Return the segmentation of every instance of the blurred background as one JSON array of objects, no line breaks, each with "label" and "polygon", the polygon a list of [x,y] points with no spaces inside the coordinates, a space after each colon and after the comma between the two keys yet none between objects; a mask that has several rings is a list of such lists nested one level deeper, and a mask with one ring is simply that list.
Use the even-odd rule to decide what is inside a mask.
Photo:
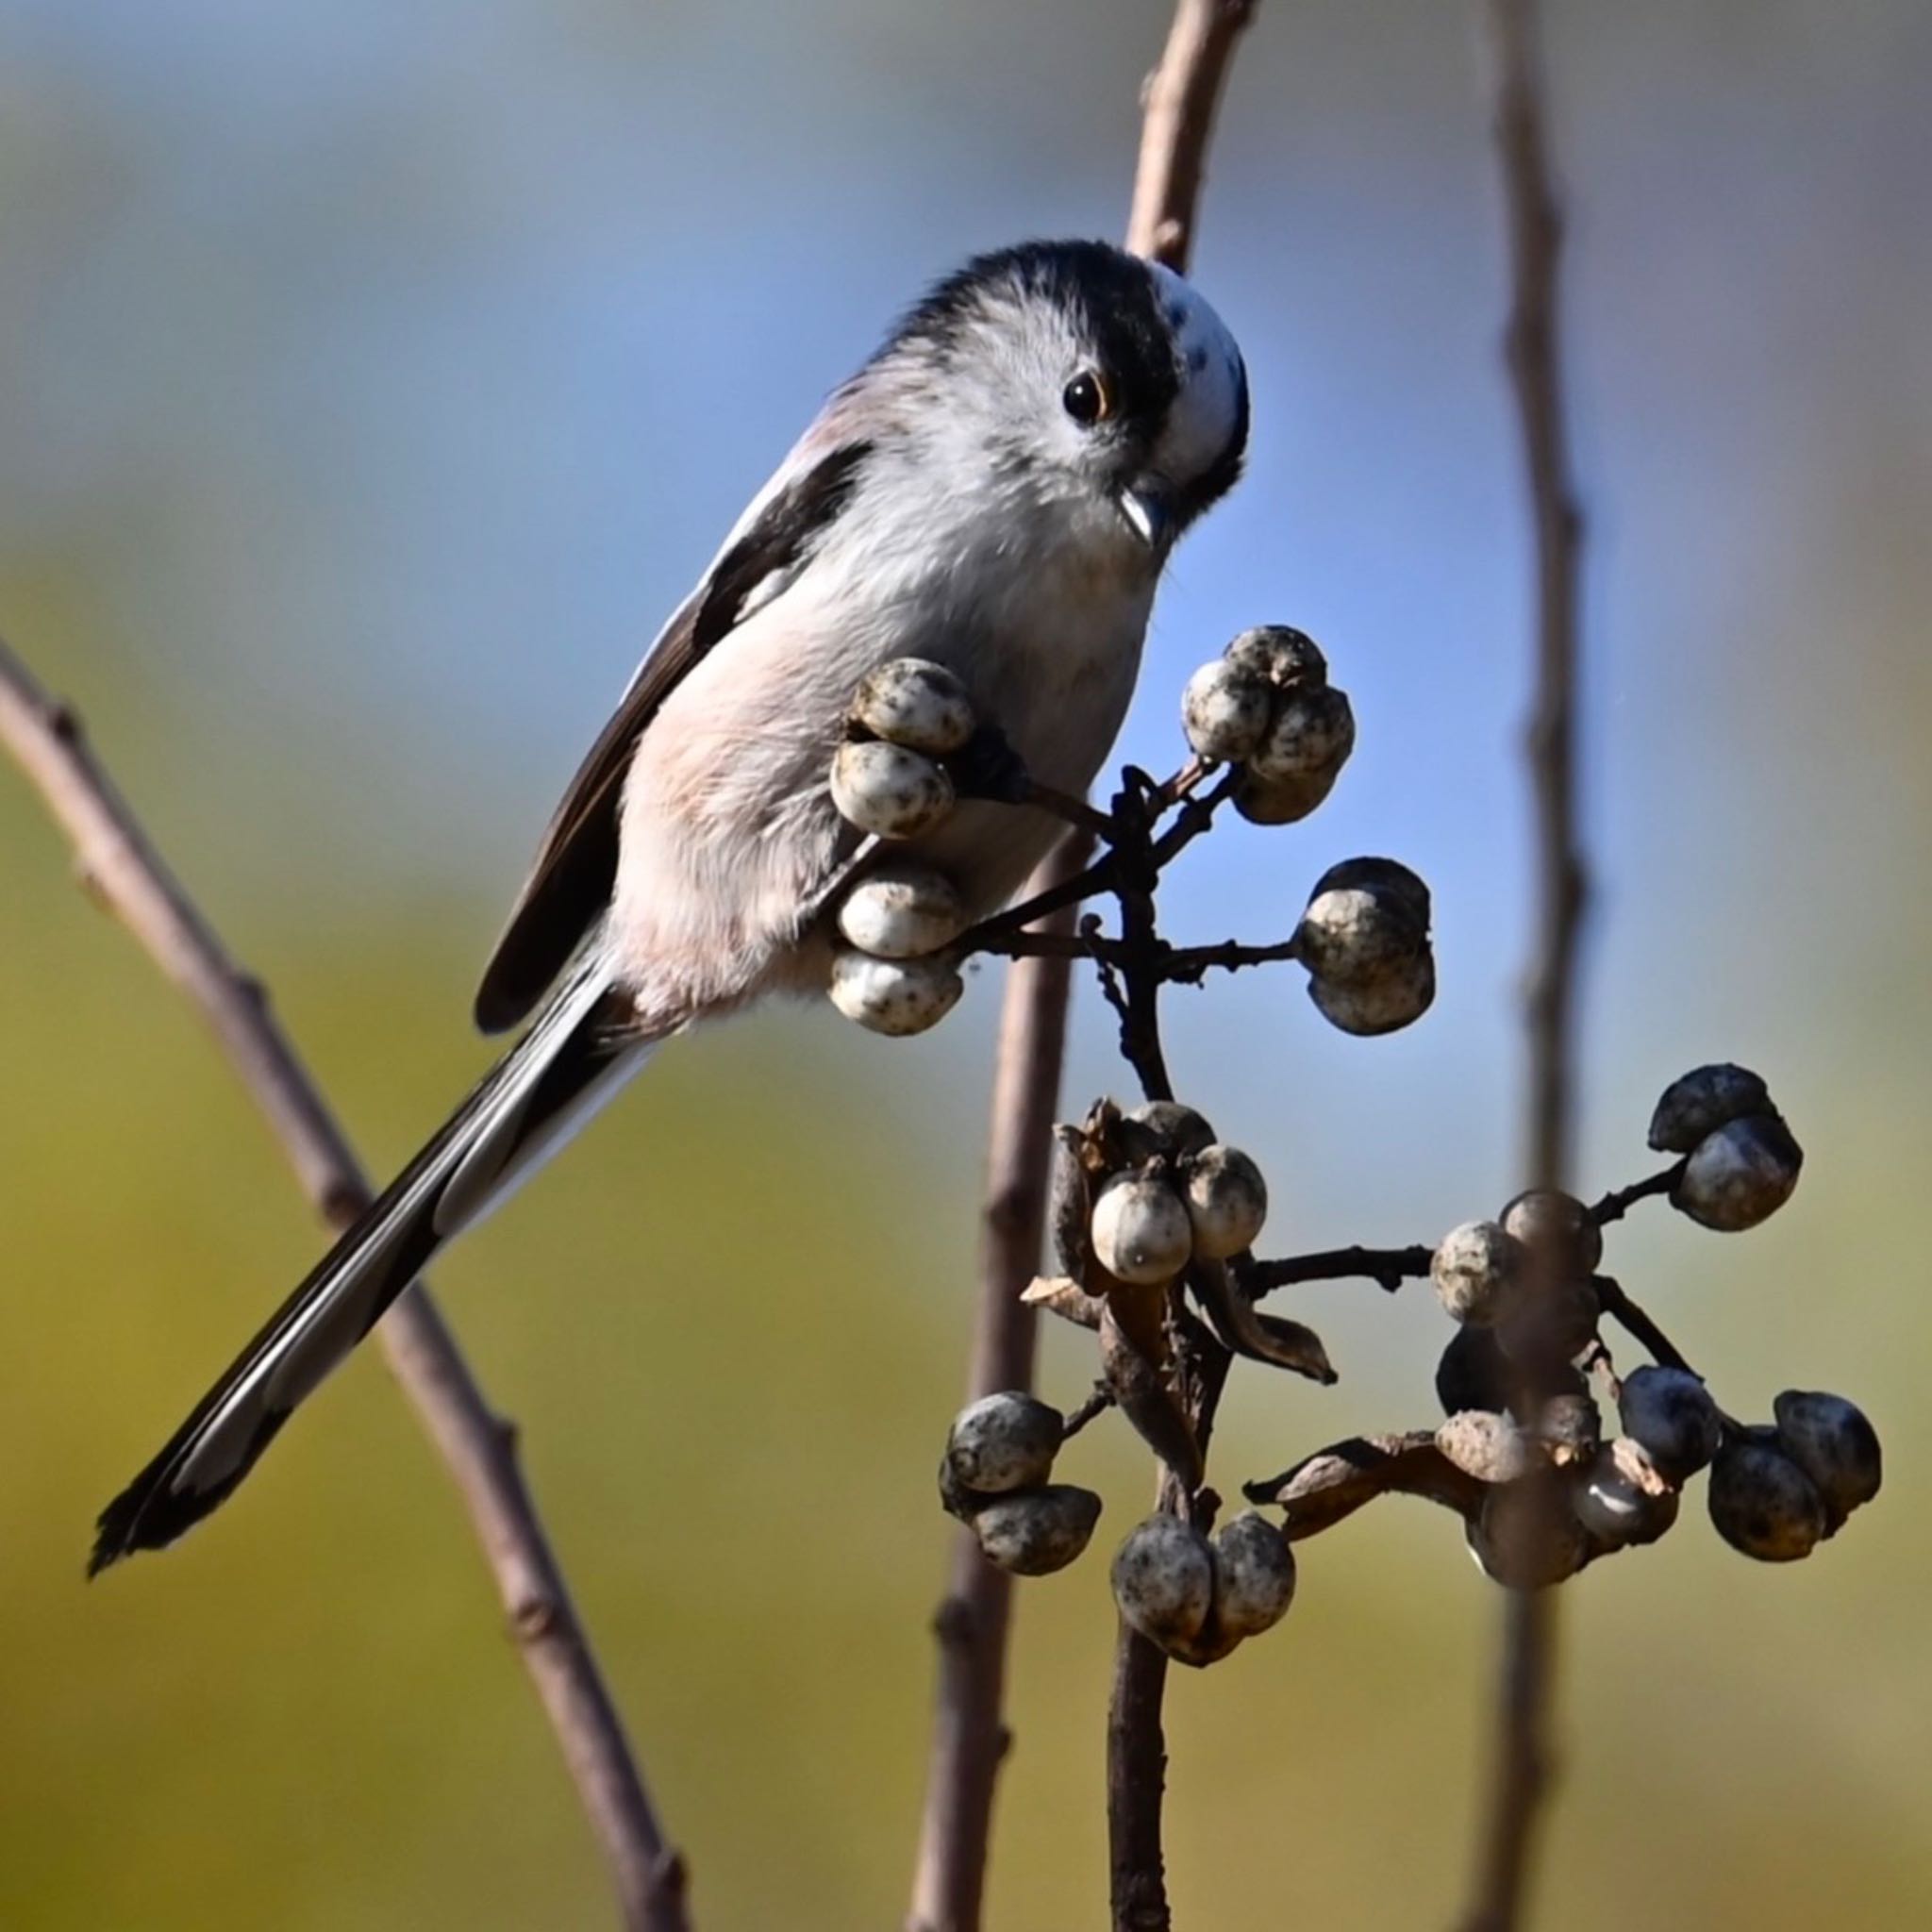
[{"label": "blurred background", "polygon": [[[796,430],[906,299],[969,250],[1040,232],[1118,232],[1163,0],[1054,7],[931,0],[343,0],[320,10],[238,0],[0,0],[0,630],[66,695],[225,935],[260,973],[375,1165],[398,1162],[483,1064],[467,1000],[540,824],[646,641]],[[1566,1591],[1565,1780],[1539,1896],[1572,1929],[1932,1924],[1928,1280],[1917,1195],[1932,1164],[1931,773],[1932,12],[1913,0],[1552,7],[1547,49],[1574,231],[1566,321],[1588,532],[1587,803],[1597,881],[1586,998],[1586,1191],[1635,1179],[1655,1093],[1691,1063],[1734,1057],[1764,1070],[1810,1155],[1801,1191],[1766,1229],[1726,1240],[1652,1209],[1615,1232],[1611,1265],[1744,1415],[1792,1383],[1853,1394],[1886,1438],[1886,1494],[1808,1564],[1766,1570],[1718,1543],[1695,1498],[1676,1534]],[[329,1388],[228,1511],[176,1553],[80,1586],[90,1519],[316,1253],[318,1235],[257,1119],[178,999],[79,895],[36,800],[0,771],[0,1924],[39,1929],[603,1925],[606,1881],[450,1492],[372,1351]],[[821,1012],[770,1014],[670,1052],[620,1108],[437,1277],[492,1394],[521,1420],[535,1484],[693,1878],[702,1925],[843,1932],[899,1922],[917,1827],[944,1524],[930,1469],[961,1385],[996,973],[933,1038],[880,1042]],[[1524,516],[1497,352],[1502,267],[1482,58],[1464,6],[1270,0],[1234,69],[1194,266],[1248,353],[1257,409],[1249,478],[1175,563],[1124,753],[1170,767],[1180,681],[1241,625],[1291,620],[1322,639],[1358,711],[1361,745],[1331,805],[1286,834],[1234,827],[1197,849],[1168,891],[1180,935],[1280,937],[1331,859],[1396,853],[1436,888],[1441,997],[1413,1032],[1364,1042],[1327,1030],[1287,974],[1174,994],[1170,1043],[1183,1089],[1269,1168],[1275,1250],[1430,1239],[1514,1191],[1526,848],[1518,744],[1528,657]],[[1179,1924],[1218,1929],[1441,1925],[1463,1889],[1497,1608],[1447,1516],[1398,1500],[1307,1547],[1290,1624],[1171,1692],[1170,1864]],[[1095,1553],[1023,1593],[990,1920],[1020,1932],[1104,1923],[1101,1736],[1112,1627],[1103,1552],[1145,1507],[1147,1460],[1118,1426],[1093,1429],[1062,1467],[1108,1499]],[[1351,1431],[1425,1423],[1444,1323],[1426,1295],[1342,1284],[1279,1300],[1324,1331],[1341,1387],[1240,1374],[1215,1462],[1230,1485]],[[1082,991],[1067,1105],[1120,1084],[1098,1003]],[[1046,1390],[1071,1404],[1090,1374],[1081,1341],[1049,1338]]]}]

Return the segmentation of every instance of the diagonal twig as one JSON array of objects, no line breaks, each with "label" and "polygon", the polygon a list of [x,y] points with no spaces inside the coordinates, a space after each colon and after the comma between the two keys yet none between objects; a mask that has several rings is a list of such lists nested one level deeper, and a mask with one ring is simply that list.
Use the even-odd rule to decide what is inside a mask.
[{"label": "diagonal twig", "polygon": [[[686,1876],[650,1798],[520,1468],[513,1425],[492,1410],[427,1290],[419,1283],[390,1312],[378,1329],[387,1360],[457,1484],[490,1567],[506,1615],[614,1879],[625,1925],[633,1932],[687,1932]],[[286,1155],[304,1191],[331,1227],[344,1228],[369,1201],[369,1188],[344,1135],[273,1013],[264,989],[237,964],[92,753],[75,714],[48,694],[0,640],[0,743],[20,766],[73,844],[83,882],[198,1009]]]},{"label": "diagonal twig", "polygon": [[[1562,228],[1552,182],[1541,97],[1536,0],[1487,0],[1486,17],[1496,78],[1495,137],[1504,188],[1512,287],[1505,350],[1517,408],[1534,534],[1536,594],[1536,689],[1526,747],[1535,807],[1536,890],[1534,949],[1525,994],[1527,1165],[1534,1186],[1561,1187],[1570,1170],[1574,1105],[1574,1041],[1578,940],[1587,887],[1577,833],[1574,736],[1580,523],[1570,475],[1559,360],[1557,278]],[[1511,1932],[1520,1922],[1537,1826],[1550,1774],[1549,1716],[1557,1641],[1555,1591],[1509,1592],[1506,1607],[1493,1765],[1467,1932]]]}]

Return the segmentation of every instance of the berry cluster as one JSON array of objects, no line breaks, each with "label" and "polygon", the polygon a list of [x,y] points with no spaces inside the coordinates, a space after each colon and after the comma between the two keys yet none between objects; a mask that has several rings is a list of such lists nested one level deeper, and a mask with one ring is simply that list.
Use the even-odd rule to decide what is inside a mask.
[{"label": "berry cluster", "polygon": [[[879,668],[858,687],[831,772],[831,795],[841,816],[874,841],[908,841],[936,829],[954,810],[959,790],[950,761],[967,749],[979,726],[971,700],[954,673],[927,660],[901,658]],[[965,908],[954,883],[930,865],[879,860],[844,895],[836,916],[843,944],[834,956],[828,995],[841,1012],[868,1029],[896,1037],[924,1032],[946,1016],[964,990],[952,947],[966,924]]]},{"label": "berry cluster", "polygon": [[[1791,1195],[1803,1157],[1759,1077],[1733,1065],[1697,1068],[1666,1090],[1652,1120],[1650,1146],[1684,1157],[1674,1169],[1590,1208],[1559,1191],[1520,1194],[1496,1220],[1454,1228],[1430,1256],[1429,1273],[1441,1306],[1459,1325],[1437,1367],[1436,1391],[1449,1420],[1384,1465],[1390,1488],[1416,1487],[1463,1513],[1474,1555],[1491,1577],[1521,1589],[1557,1583],[1607,1553],[1657,1541],[1676,1523],[1684,1485],[1709,1467],[1708,1512],[1721,1536],[1747,1555],[1773,1561],[1803,1557],[1879,1488],[1878,1440],[1862,1414],[1841,1398],[1788,1391],[1776,1403],[1777,1426],[1753,1429],[1726,1416],[1660,1330],[1601,1269],[1604,1223],[1619,1219],[1636,1200],[1659,1194],[1702,1226],[1731,1232],[1757,1225]],[[1292,1535],[1298,1510],[1333,1521],[1320,1495],[1337,1473],[1317,1457],[1271,1483],[1249,1488],[1285,1505]],[[1657,1359],[1620,1379],[1601,1329],[1607,1315],[1644,1341]],[[1619,1431],[1604,1439],[1603,1407],[1615,1411]]]},{"label": "berry cluster", "polygon": [[[838,809],[872,841],[841,902],[831,998],[874,1030],[908,1034],[936,1024],[959,997],[959,961],[974,953],[1073,956],[1093,965],[1145,1100],[1125,1108],[1105,1099],[1058,1131],[1050,1223],[1055,1269],[1026,1290],[1027,1300],[1096,1334],[1100,1372],[1092,1396],[1072,1418],[1018,1391],[984,1397],[955,1419],[941,1470],[941,1498],[996,1565],[1030,1576],[1064,1569],[1089,1545],[1102,1507],[1093,1491],[1050,1480],[1060,1447],[1096,1414],[1117,1407],[1164,1467],[1162,1508],[1130,1531],[1112,1562],[1112,1591],[1124,1623],[1173,1659],[1208,1665],[1284,1617],[1296,1589],[1293,1546],[1386,1492],[1417,1493],[1455,1510],[1485,1573],[1514,1589],[1547,1588],[1609,1553],[1655,1541],[1676,1523],[1684,1487],[1707,1469],[1709,1515],[1727,1542],[1765,1561],[1803,1557],[1879,1488],[1879,1443],[1864,1415],[1839,1396],[1787,1391],[1765,1426],[1737,1422],[1604,1265],[1604,1227],[1654,1196],[1714,1231],[1751,1229],[1790,1198],[1804,1157],[1760,1077],[1734,1065],[1704,1066],[1671,1085],[1658,1103],[1648,1138],[1674,1164],[1594,1204],[1539,1189],[1427,1245],[1258,1258],[1270,1194],[1257,1164],[1174,1095],[1158,1028],[1161,991],[1221,971],[1293,961],[1319,1013],[1345,1033],[1377,1036],[1419,1020],[1436,991],[1428,887],[1389,858],[1352,858],[1324,871],[1285,941],[1175,947],[1158,929],[1159,875],[1226,804],[1258,825],[1300,822],[1326,798],[1355,744],[1355,717],[1318,647],[1298,629],[1247,630],[1187,682],[1181,716],[1192,760],[1161,784],[1130,768],[1106,813],[1037,787],[949,672],[910,658],[883,667],[858,691],[832,776]],[[1215,1529],[1219,1500],[1206,1485],[1205,1448],[1227,1371],[1241,1357],[1328,1383],[1337,1378],[1319,1336],[1257,1305],[1282,1286],[1340,1276],[1429,1281],[1456,1328],[1436,1370],[1441,1426],[1339,1441],[1244,1492],[1258,1507]],[[972,928],[954,885],[928,865],[874,849],[930,832],[964,795],[1055,810],[1103,848],[1070,883]],[[1071,936],[1038,929],[1047,912],[1109,898],[1119,910],[1114,933],[1090,911]],[[1604,1331],[1614,1323],[1654,1358],[1620,1376]]]},{"label": "berry cluster", "polygon": [[944,1508],[973,1528],[984,1554],[999,1567],[1023,1575],[1044,1575],[1066,1567],[1085,1550],[1102,1509],[1102,1499],[1091,1490],[1049,1483],[1055,1458],[1071,1429],[1062,1412],[1024,1391],[994,1392],[970,1406],[954,1420],[941,1467],[940,1487]]}]

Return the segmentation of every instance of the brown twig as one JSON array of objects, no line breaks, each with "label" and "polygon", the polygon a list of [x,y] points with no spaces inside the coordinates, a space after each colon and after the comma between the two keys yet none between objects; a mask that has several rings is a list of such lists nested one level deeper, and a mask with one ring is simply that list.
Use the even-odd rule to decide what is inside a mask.
[{"label": "brown twig", "polygon": [[[910,1920],[915,1932],[970,1932],[979,1922],[993,1784],[1005,1737],[1000,1713],[1010,1585],[964,1543],[957,1545],[950,1602],[997,1607],[951,1637],[943,1614],[939,1725],[930,1768]],[[1235,42],[1254,10],[1255,0],[1179,0],[1168,45],[1148,89],[1126,247],[1184,270],[1213,116]],[[992,1126],[996,1174],[1022,1177],[1026,1200],[1044,1211],[1052,1116],[1059,1088],[1070,970],[1050,925],[1044,946],[1015,959],[1008,974]],[[1159,1873],[1158,1761],[1152,1810],[1152,1890],[1145,1912],[1119,1917],[1119,1818],[1135,1798],[1117,1790],[1140,1774],[1149,1744],[1159,1757],[1159,1654],[1122,1626],[1122,1667],[1141,1691],[1152,1690],[1124,1725],[1120,1684],[1109,1729],[1109,1814],[1116,1822],[1116,1924],[1164,1926],[1168,1919]],[[1119,883],[1115,853],[1090,866],[1091,841],[1075,832],[1038,872],[1020,906],[964,937],[968,947],[1056,920],[1058,935],[1071,935],[1070,908]],[[982,1270],[982,1335],[1005,1318],[997,1305],[1017,1297],[1037,1259],[1042,1227],[1036,1219],[1012,1224],[1002,1265]],[[1194,766],[1160,791],[1160,808],[1187,798],[1206,773]]]},{"label": "brown twig", "polygon": [[1624,1218],[1632,1207],[1642,1200],[1673,1192],[1683,1174],[1686,1163],[1680,1160],[1668,1169],[1624,1188],[1611,1191],[1590,1208],[1591,1219],[1600,1226]]},{"label": "brown twig", "polygon": [[[1254,0],[1178,0],[1168,41],[1145,91],[1142,133],[1125,245],[1183,273],[1190,258],[1207,154],[1217,108],[1237,43],[1255,13]],[[1161,1812],[1166,1760],[1161,1717],[1167,1661],[1159,1650],[1121,1622],[1108,1736],[1108,1798],[1112,1915],[1115,1932],[1162,1932],[1171,1924],[1161,1855]],[[1153,861],[1158,868],[1208,824],[1235,781],[1232,774],[1205,797],[1191,801],[1177,825],[1156,843]],[[1189,1408],[1204,1444],[1228,1361],[1223,1353],[1218,1370],[1196,1381]]]},{"label": "brown twig", "polygon": [[1653,1359],[1660,1365],[1696,1374],[1693,1368],[1653,1318],[1628,1295],[1613,1277],[1598,1275],[1591,1278],[1602,1312],[1615,1321],[1651,1354]]},{"label": "brown twig", "polygon": [[1257,0],[1179,0],[1164,53],[1144,90],[1142,130],[1125,243],[1131,251],[1184,272],[1192,246],[1194,226],[1216,112],[1236,43],[1256,11]]},{"label": "brown twig", "polygon": [[[1573,1058],[1578,939],[1587,889],[1577,833],[1574,737],[1580,521],[1570,478],[1559,365],[1557,282],[1561,230],[1552,182],[1541,92],[1536,0],[1487,0],[1487,20],[1496,75],[1495,137],[1504,186],[1512,288],[1505,350],[1518,413],[1534,529],[1536,591],[1536,692],[1526,744],[1536,811],[1535,949],[1524,1001],[1527,1041],[1527,1166],[1534,1185],[1561,1187],[1569,1171],[1574,1098]],[[1539,1817],[1550,1777],[1549,1713],[1557,1637],[1555,1592],[1509,1591],[1507,1602],[1493,1768],[1468,1932],[1510,1932],[1519,1924]]]},{"label": "brown twig", "polygon": [[[686,1932],[685,1867],[669,1844],[519,1467],[513,1427],[492,1410],[426,1289],[421,1283],[393,1307],[379,1330],[388,1362],[458,1486],[490,1566],[507,1617],[615,1879],[625,1924],[636,1932]],[[71,840],[82,879],[199,1011],[282,1148],[306,1193],[330,1226],[344,1227],[370,1199],[366,1180],[316,1084],[274,1017],[264,989],[237,965],[90,750],[75,714],[48,695],[5,642],[0,641],[0,740]]]},{"label": "brown twig", "polygon": [[1360,1276],[1373,1280],[1389,1292],[1396,1292],[1404,1280],[1428,1278],[1433,1251],[1420,1244],[1399,1249],[1372,1249],[1357,1246],[1247,1264],[1241,1272],[1241,1286],[1252,1297],[1264,1294],[1278,1287]]},{"label": "brown twig", "polygon": [[[997,1054],[981,1239],[979,1308],[969,1389],[972,1396],[1031,1386],[1037,1316],[1021,1298],[1039,1263],[1046,1211],[1051,1133],[1060,1083],[1071,965],[1064,957],[1019,960],[1010,968]],[[972,1932],[980,1923],[995,1780],[1009,1740],[1001,1715],[1012,1578],[984,1559],[970,1529],[955,1536],[947,1591],[933,1624],[941,1653],[935,1727],[908,1932]],[[1041,867],[1031,885],[1044,892],[1082,871],[1088,845],[1076,833]]]}]

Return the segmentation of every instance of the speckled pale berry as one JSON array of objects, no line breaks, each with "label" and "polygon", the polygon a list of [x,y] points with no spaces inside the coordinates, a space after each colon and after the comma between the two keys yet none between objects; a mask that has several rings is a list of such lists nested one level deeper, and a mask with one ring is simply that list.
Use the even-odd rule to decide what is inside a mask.
[{"label": "speckled pale berry", "polygon": [[896,863],[875,870],[848,891],[838,911],[838,926],[843,937],[860,951],[884,958],[911,958],[941,951],[958,936],[967,923],[965,905],[950,879],[929,867]]},{"label": "speckled pale berry", "polygon": [[1242,761],[1255,752],[1268,733],[1275,696],[1266,680],[1223,658],[1203,665],[1191,676],[1183,693],[1181,712],[1184,731],[1191,748],[1201,758],[1231,762]]},{"label": "speckled pale berry", "polygon": [[1114,1557],[1110,1577],[1112,1591],[1122,1616],[1135,1630],[1163,1648],[1187,1642],[1200,1634],[1213,1606],[1214,1564],[1207,1540],[1189,1524],[1173,1516],[1158,1513],[1144,1520],[1130,1532]]},{"label": "speckled pale berry", "polygon": [[1350,756],[1355,743],[1355,723],[1349,700],[1340,689],[1324,686],[1293,691],[1279,703],[1268,733],[1249,761],[1256,777],[1266,783],[1336,774]]},{"label": "speckled pale berry", "polygon": [[1228,662],[1261,676],[1282,690],[1326,684],[1327,667],[1324,653],[1307,633],[1291,626],[1267,625],[1243,631],[1227,645],[1224,655]]},{"label": "speckled pale berry", "polygon": [[833,959],[828,989],[829,997],[841,1013],[870,1030],[892,1037],[907,1037],[925,1031],[941,1021],[960,998],[964,984],[955,965],[941,955],[908,960],[882,959],[855,950],[839,952]]},{"label": "speckled pale berry", "polygon": [[832,798],[841,815],[862,831],[886,839],[907,839],[930,830],[945,819],[955,805],[955,787],[946,772],[923,753],[877,740],[842,743],[835,756],[831,776]]},{"label": "speckled pale berry", "polygon": [[917,658],[901,658],[878,667],[866,677],[856,695],[852,712],[854,720],[881,740],[931,756],[942,756],[961,748],[973,735],[976,722],[971,699],[958,676],[942,665]]},{"label": "speckled pale berry", "polygon": [[1526,1257],[1520,1243],[1496,1222],[1477,1221],[1460,1224],[1443,1237],[1431,1257],[1431,1279],[1440,1302],[1452,1318],[1467,1325],[1489,1327],[1505,1317],[1521,1287]]},{"label": "speckled pale berry", "polygon": [[1213,1540],[1215,1621],[1224,1636],[1242,1638],[1259,1634],[1281,1621],[1291,1605],[1296,1586],[1296,1567],[1292,1549],[1279,1526],[1253,1510],[1241,1512],[1219,1530]]},{"label": "speckled pale berry", "polygon": [[1703,1226],[1724,1232],[1742,1231],[1759,1224],[1786,1202],[1796,1187],[1804,1158],[1800,1148],[1782,1121],[1766,1115],[1736,1119],[1705,1137],[1687,1157],[1684,1171],[1672,1193],[1672,1205]]},{"label": "speckled pale berry", "polygon": [[1219,1259],[1237,1255],[1253,1244],[1265,1223],[1268,1207],[1267,1185],[1257,1163],[1242,1151],[1215,1142],[1191,1157],[1184,1169],[1185,1201],[1192,1230],[1192,1251],[1206,1257]]},{"label": "speckled pale berry", "polygon": [[1414,956],[1427,941],[1426,927],[1416,921],[1409,903],[1391,892],[1373,887],[1331,887],[1311,898],[1295,937],[1301,959],[1312,973],[1337,985],[1360,986],[1396,970]]},{"label": "speckled pale berry", "polygon": [[1047,1481],[1061,1442],[1064,1420],[1059,1410],[1024,1391],[1008,1390],[980,1398],[959,1412],[949,1432],[946,1453],[951,1474],[966,1489],[984,1493],[997,1493],[1036,1487]]},{"label": "speckled pale berry", "polygon": [[974,1513],[972,1527],[984,1555],[999,1568],[1019,1575],[1039,1576],[1060,1571],[1075,1560],[1085,1551],[1102,1511],[1102,1498],[1091,1490],[1070,1485],[1053,1485],[1000,1497]]},{"label": "speckled pale berry", "polygon": [[1169,1282],[1187,1265],[1193,1241],[1188,1210],[1172,1188],[1151,1178],[1121,1177],[1107,1185],[1095,1205],[1091,1225],[1092,1251],[1104,1268],[1123,1282],[1148,1285]]},{"label": "speckled pale berry", "polygon": [[1308,996],[1322,1015],[1341,1030],[1360,1037],[1374,1037],[1398,1030],[1419,1020],[1434,1001],[1436,983],[1432,953],[1425,947],[1374,978],[1345,985],[1311,974],[1307,982]]}]

